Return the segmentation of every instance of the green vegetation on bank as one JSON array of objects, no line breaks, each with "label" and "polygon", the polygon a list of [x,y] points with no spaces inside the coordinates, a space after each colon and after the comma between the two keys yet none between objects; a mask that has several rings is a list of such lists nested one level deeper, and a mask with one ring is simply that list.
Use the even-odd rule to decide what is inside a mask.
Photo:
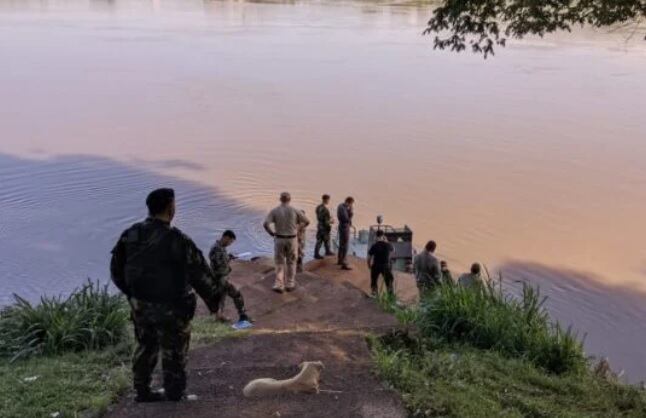
[{"label": "green vegetation on bank", "polygon": [[75,417],[81,412],[89,416],[103,412],[112,401],[130,386],[130,360],[132,345],[127,304],[121,296],[110,294],[106,287],[90,281],[66,298],[44,296],[36,306],[17,296],[15,304],[0,310],[0,391],[3,395],[0,406],[0,417]]},{"label": "green vegetation on bank", "polygon": [[32,417],[49,417],[57,413],[60,418],[77,417],[82,413],[86,416],[95,416],[105,411],[109,404],[114,401],[131,386],[130,361],[131,345],[127,342],[99,351],[86,351],[48,356],[35,356],[10,362],[7,358],[0,359],[0,391],[3,395],[0,399],[0,417],[5,418]]},{"label": "green vegetation on bank", "polygon": [[[89,282],[66,298],[42,298],[38,305],[33,305],[18,296],[15,304],[0,310],[0,414],[0,418],[45,417],[56,416],[60,418],[81,416],[88,417],[101,415],[112,402],[131,387],[131,359],[133,347],[133,334],[129,319],[129,309],[123,296],[108,293],[107,287]],[[208,344],[233,335],[245,335],[232,330],[229,326],[217,323],[210,317],[196,317],[193,323],[192,346]]]},{"label": "green vegetation on bank", "polygon": [[9,357],[14,360],[35,355],[49,355],[86,350],[95,350],[116,344],[123,340],[127,332],[129,313],[125,300],[121,296],[109,294],[107,287],[89,281],[85,285],[71,293],[67,298],[55,297],[42,297],[38,305],[34,305],[16,295],[14,304],[0,311],[0,357]]},{"label": "green vegetation on bank", "polygon": [[543,301],[536,290],[526,287],[518,299],[507,294],[498,285],[479,290],[471,290],[453,286],[443,286],[428,296],[419,307],[399,307],[384,297],[380,302],[406,326],[406,330],[371,340],[375,360],[379,372],[387,383],[401,393],[412,417],[646,417],[646,393],[638,388],[618,383],[610,376],[599,376],[591,371],[581,345],[574,334],[551,322],[543,307]]}]

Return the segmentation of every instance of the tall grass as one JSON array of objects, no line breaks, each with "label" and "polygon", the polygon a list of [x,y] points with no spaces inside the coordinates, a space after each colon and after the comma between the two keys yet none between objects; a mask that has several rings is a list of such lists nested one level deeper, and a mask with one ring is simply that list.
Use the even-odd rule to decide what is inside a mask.
[{"label": "tall grass", "polygon": [[39,304],[35,305],[16,295],[14,304],[0,311],[0,356],[13,360],[40,354],[57,354],[92,349],[99,349],[117,343],[123,339],[127,332],[128,316],[127,305],[122,297],[110,294],[106,285],[102,286],[97,282],[89,282],[65,298],[57,297],[42,297]]},{"label": "tall grass", "polygon": [[494,350],[508,357],[521,358],[528,360],[536,366],[553,373],[580,372],[586,369],[587,363],[582,344],[570,329],[564,329],[557,323],[552,322],[544,307],[545,298],[541,298],[539,291],[525,284],[519,297],[511,296],[504,291],[500,280],[497,285],[489,281],[487,285],[476,289],[444,285],[437,289],[422,302],[417,323],[424,336],[435,340],[452,344],[466,344],[479,349]]}]

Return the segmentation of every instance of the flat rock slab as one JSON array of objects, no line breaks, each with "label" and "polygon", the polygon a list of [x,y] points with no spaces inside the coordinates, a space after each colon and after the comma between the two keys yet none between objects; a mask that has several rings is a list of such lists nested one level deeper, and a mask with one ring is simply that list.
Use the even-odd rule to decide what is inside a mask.
[{"label": "flat rock slab", "polygon": [[[366,338],[368,334],[384,332],[397,326],[395,319],[382,311],[375,301],[367,298],[364,291],[336,274],[324,278],[313,271],[298,274],[299,288],[294,292],[280,295],[270,291],[273,278],[266,264],[238,263],[232,280],[240,287],[249,307],[249,312],[256,320],[256,326],[249,336],[221,341],[215,345],[199,347],[191,351],[188,366],[188,393],[197,394],[199,400],[176,403],[135,404],[131,395],[125,398],[108,413],[109,417],[313,417],[407,417],[398,394],[385,388],[375,374]],[[282,379],[293,376],[299,372],[298,365],[304,361],[323,361],[325,368],[322,373],[319,394],[290,394],[258,399],[246,399],[242,394],[243,387],[253,379],[267,377]],[[160,373],[155,375],[155,385],[160,385]]]}]

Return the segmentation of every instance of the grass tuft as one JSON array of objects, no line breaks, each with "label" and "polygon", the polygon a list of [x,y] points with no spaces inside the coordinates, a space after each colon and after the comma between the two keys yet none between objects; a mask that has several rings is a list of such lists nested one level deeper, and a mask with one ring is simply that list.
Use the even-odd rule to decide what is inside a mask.
[{"label": "grass tuft", "polygon": [[88,281],[87,284],[76,290],[66,298],[58,297],[42,297],[39,304],[35,305],[16,295],[14,304],[0,310],[0,357],[9,357],[11,361],[36,355],[49,355],[99,349],[116,344],[123,340],[127,332],[129,314],[127,305],[123,297],[109,293],[107,285],[102,286],[97,282]]},{"label": "grass tuft", "polygon": [[427,345],[412,344],[408,341],[393,342],[393,337],[372,340],[373,356],[379,373],[389,386],[400,392],[411,417],[453,417],[457,418],[488,417],[642,417],[646,416],[646,394],[635,387],[601,379],[591,373],[573,374],[557,374],[549,373],[520,358],[509,358],[495,351],[477,349],[467,346],[441,346],[432,348]]},{"label": "grass tuft", "polygon": [[534,365],[553,373],[579,373],[587,369],[587,361],[583,350],[583,346],[571,329],[564,329],[557,323],[552,322],[543,306],[545,301],[537,290],[525,284],[520,298],[505,294],[500,281],[496,286],[490,282],[487,286],[473,289],[446,285],[440,286],[422,302],[417,323],[423,335],[436,341],[449,344],[467,344],[475,348],[496,351],[508,357],[526,359]]},{"label": "grass tuft", "polygon": [[402,306],[387,294],[377,299],[384,310],[393,314],[405,327],[379,338],[371,337],[369,341],[377,369],[386,384],[400,393],[411,417],[453,417],[457,418],[484,417],[646,417],[646,392],[633,386],[621,384],[616,379],[603,377],[590,370],[581,343],[572,331],[552,322],[543,306],[545,301],[535,289],[525,285],[522,294],[517,297],[504,293],[500,281],[495,285],[490,282],[481,288],[471,289],[446,284],[437,288],[426,296],[419,306]]},{"label": "grass tuft", "polygon": [[113,402],[131,386],[130,358],[131,354],[131,341],[125,341],[117,345],[98,351],[87,351],[68,353],[52,356],[47,355],[18,359],[10,363],[8,359],[0,359],[0,404],[0,417],[5,418],[38,417],[48,417],[59,412],[59,418],[100,416],[108,407]]}]

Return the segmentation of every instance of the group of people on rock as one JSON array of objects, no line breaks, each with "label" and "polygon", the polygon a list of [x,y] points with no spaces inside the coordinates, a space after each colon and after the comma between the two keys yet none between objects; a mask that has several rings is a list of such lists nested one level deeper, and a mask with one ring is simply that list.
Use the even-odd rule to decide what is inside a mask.
[{"label": "group of people on rock", "polygon": [[[265,219],[264,228],[274,239],[274,257],[276,272],[273,290],[278,293],[294,291],[296,285],[296,273],[302,270],[305,246],[305,230],[311,224],[303,210],[296,209],[291,206],[291,196],[287,191],[280,194],[280,205],[272,209]],[[453,284],[454,280],[445,260],[439,260],[435,254],[437,244],[433,241],[429,241],[421,252],[414,257],[413,268],[420,296],[442,283]],[[375,297],[378,293],[378,281],[381,276],[388,292],[394,294],[394,276],[392,270],[392,256],[395,248],[388,240],[384,231],[380,229],[376,231],[376,242],[368,249],[367,262],[370,272],[371,295]],[[320,203],[316,208],[317,228],[314,258],[319,259],[336,254],[331,250],[331,233],[334,220],[329,210],[330,196],[324,193]],[[349,196],[337,207],[338,231],[338,263],[344,271],[353,269],[347,261],[352,225],[354,198]],[[462,274],[457,280],[457,284],[464,287],[474,287],[482,284],[481,267],[477,262],[471,266],[470,272]],[[326,255],[319,254],[323,246]]]},{"label": "group of people on rock", "polygon": [[[179,401],[185,397],[186,379],[185,369],[190,336],[190,324],[196,310],[198,294],[207,307],[219,320],[228,320],[223,313],[224,301],[228,297],[233,299],[240,321],[252,321],[246,313],[243,295],[229,280],[232,256],[226,249],[236,241],[236,234],[230,230],[225,230],[209,251],[209,263],[191,239],[171,224],[175,214],[175,195],[173,189],[163,188],[152,191],[146,199],[149,215],[144,221],[136,223],[122,233],[112,251],[110,269],[112,281],[126,296],[130,305],[137,346],[133,358],[133,379],[137,402],[153,402],[163,400]],[[264,221],[264,228],[274,239],[275,280],[272,289],[278,293],[293,291],[296,287],[296,271],[302,268],[305,246],[305,230],[310,223],[304,211],[292,208],[290,194],[285,192],[280,195],[280,205],[271,210]],[[445,261],[439,261],[435,255],[436,243],[430,240],[422,252],[415,257],[413,265],[418,287],[422,293],[442,282],[452,283],[453,279]],[[388,292],[394,293],[391,259],[394,247],[387,240],[383,230],[376,232],[377,240],[367,252],[372,292],[376,296],[378,277],[383,276]],[[338,245],[337,262],[341,269],[352,270],[347,258],[352,226],[354,199],[348,196],[337,208],[338,232]],[[323,195],[321,203],[316,209],[317,229],[314,259],[321,259],[325,256],[334,256],[330,243],[333,220],[329,208],[330,195]],[[165,392],[151,391],[151,377],[161,351]],[[482,282],[479,265],[474,263],[470,273],[460,276],[457,283],[462,286],[474,286]],[[326,250],[323,256],[319,253],[322,247]]]},{"label": "group of people on rock", "polygon": [[[427,242],[423,250],[413,258],[413,271],[419,292],[420,298],[441,284],[456,285],[470,288],[482,285],[481,268],[480,264],[473,263],[469,272],[462,274],[455,282],[446,261],[438,258],[435,253],[437,246],[436,242],[431,240]],[[376,297],[378,293],[378,278],[382,276],[388,293],[394,294],[394,278],[391,259],[394,249],[393,245],[388,241],[384,230],[376,230],[376,241],[368,251],[367,263],[370,271],[371,296]]]},{"label": "group of people on rock", "polygon": [[[305,254],[305,230],[311,224],[304,211],[294,208],[291,204],[291,196],[287,191],[280,194],[280,204],[269,212],[263,224],[264,228],[274,241],[275,280],[272,290],[278,293],[291,292],[296,288],[296,273],[303,270],[303,261]],[[325,250],[325,256],[338,256],[338,263],[344,271],[353,269],[347,261],[352,224],[354,198],[348,197],[337,207],[338,231],[338,255],[331,251],[331,232],[334,221],[328,208],[331,196],[324,194],[320,205],[316,207],[317,225],[316,243],[314,253],[314,259],[321,259],[325,257],[319,253],[323,246]]]},{"label": "group of people on rock", "polygon": [[481,273],[481,267],[479,263],[473,263],[469,272],[463,274],[455,281],[446,261],[438,259],[435,253],[437,246],[436,242],[431,240],[427,242],[423,250],[415,256],[413,263],[413,269],[420,294],[420,297],[442,284],[452,285],[456,284],[463,287],[471,288],[479,286],[483,284]]}]

